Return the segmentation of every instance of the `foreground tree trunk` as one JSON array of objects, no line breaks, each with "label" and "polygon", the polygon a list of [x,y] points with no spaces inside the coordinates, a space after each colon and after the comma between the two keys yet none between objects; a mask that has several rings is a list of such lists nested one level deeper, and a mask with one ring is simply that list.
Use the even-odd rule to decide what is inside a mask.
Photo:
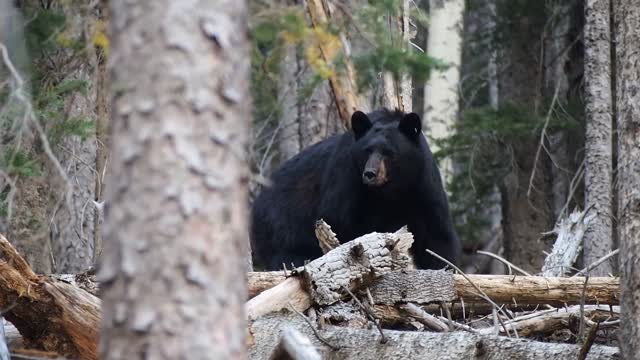
[{"label": "foreground tree trunk", "polygon": [[[586,125],[585,160],[585,207],[592,213],[587,215],[591,219],[585,233],[584,246],[584,265],[590,265],[611,251],[613,238],[612,225],[612,132],[611,62],[610,57],[610,1],[604,0],[590,0],[585,3],[585,70]],[[607,261],[592,271],[592,275],[599,276],[604,276],[611,272],[611,264]]]},{"label": "foreground tree trunk", "polygon": [[616,43],[616,90],[618,137],[618,226],[620,246],[620,261],[622,277],[621,307],[623,312],[620,345],[624,359],[634,359],[640,352],[640,298],[637,293],[640,286],[640,178],[640,115],[637,108],[640,103],[640,93],[637,88],[640,81],[640,55],[637,50],[640,46],[640,1],[636,0],[615,1],[614,14],[616,31],[615,35]]},{"label": "foreground tree trunk", "polygon": [[247,252],[246,210],[248,173],[244,161],[250,112],[247,104],[249,60],[245,2],[221,0],[197,3],[165,0],[139,3],[119,0],[111,2],[111,27],[113,46],[110,61],[113,95],[112,157],[105,205],[104,246],[100,278],[103,294],[103,328],[100,351],[103,359],[178,359],[243,358],[245,353],[244,303],[246,298],[245,259]]}]

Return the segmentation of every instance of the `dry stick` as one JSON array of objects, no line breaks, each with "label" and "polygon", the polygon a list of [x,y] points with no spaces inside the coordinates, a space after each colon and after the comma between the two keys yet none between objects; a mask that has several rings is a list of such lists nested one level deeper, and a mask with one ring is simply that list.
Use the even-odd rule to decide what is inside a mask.
[{"label": "dry stick", "polygon": [[425,311],[420,307],[412,303],[408,303],[400,306],[401,309],[405,311],[412,317],[419,321],[419,322],[433,330],[441,332],[445,332],[448,330],[448,326],[443,322],[435,316],[430,314]]},{"label": "dry stick", "polygon": [[546,136],[546,131],[548,127],[552,113],[558,98],[559,88],[559,83],[555,88],[555,89],[552,101],[547,114],[543,128],[541,131],[540,142],[535,155],[534,163],[527,191],[527,198],[530,198],[531,192],[533,188],[533,184],[537,168],[537,164],[540,156],[541,151],[543,147]]},{"label": "dry stick", "polygon": [[599,323],[596,323],[595,326],[591,327],[591,328],[586,339],[582,346],[578,355],[578,360],[585,360],[595,340],[596,335],[597,331],[599,328]]},{"label": "dry stick", "polygon": [[610,258],[618,254],[619,253],[619,249],[617,249],[602,257],[584,269],[571,276],[572,277],[576,277],[586,272],[588,272],[592,270]]},{"label": "dry stick", "polygon": [[10,59],[6,46],[2,43],[0,43],[0,53],[6,66],[17,83],[16,97],[25,105],[25,114],[24,119],[32,122],[37,131],[39,137],[41,141],[41,145],[45,153],[56,169],[67,187],[67,191],[65,195],[68,208],[71,209],[71,198],[73,186],[62,166],[51,150],[49,142],[43,129],[35,115],[31,101],[27,99],[23,91],[24,81]]},{"label": "dry stick", "polygon": [[502,262],[510,268],[512,268],[526,276],[532,276],[531,274],[517,266],[500,256],[487,251],[478,250],[476,253],[489,256]]},{"label": "dry stick", "polygon": [[[483,299],[487,301],[495,307],[500,312],[505,316],[506,319],[510,317],[491,299],[487,296],[485,292],[480,289],[476,284],[471,281],[469,277],[456,266],[452,263],[429,249],[426,249],[426,252],[442,261],[447,264],[460,273],[460,275],[464,277],[471,285],[471,286],[475,288]],[[504,324],[501,319],[498,319],[508,336],[511,336],[509,331]],[[514,328],[516,338],[518,337],[517,333]]]},{"label": "dry stick", "polygon": [[307,317],[302,313],[296,309],[295,308],[291,302],[289,302],[289,308],[298,315],[305,320],[305,321],[309,326],[312,330],[315,336],[323,343],[329,347],[333,350],[339,350],[340,348],[332,344],[322,336],[320,335],[315,327]]},{"label": "dry stick", "polygon": [[[455,328],[459,329],[473,333],[478,333],[478,330],[467,325],[463,324],[453,321],[452,324]],[[448,321],[448,319],[442,316],[436,316],[436,318],[442,321]]]},{"label": "dry stick", "polygon": [[443,307],[447,316],[449,327],[452,332],[454,329],[453,322],[450,309],[448,309],[450,308],[443,303],[442,302],[441,307]]},{"label": "dry stick", "polygon": [[585,280],[581,299],[580,306],[580,316],[579,333],[579,337],[582,338],[584,334],[584,319],[585,321],[584,313],[584,309],[586,294],[586,290],[589,277],[588,273],[585,277]]},{"label": "dry stick", "polygon": [[616,320],[600,322],[595,322],[589,319],[585,319],[586,326],[593,327],[599,324],[599,328],[602,329],[609,328],[617,326],[621,323],[621,320]]},{"label": "dry stick", "polygon": [[349,287],[344,287],[344,288],[352,297],[359,306],[365,313],[369,320],[373,322],[376,326],[381,336],[381,341],[380,341],[383,345],[387,341],[380,325],[380,323],[371,310],[364,305],[348,288]]}]

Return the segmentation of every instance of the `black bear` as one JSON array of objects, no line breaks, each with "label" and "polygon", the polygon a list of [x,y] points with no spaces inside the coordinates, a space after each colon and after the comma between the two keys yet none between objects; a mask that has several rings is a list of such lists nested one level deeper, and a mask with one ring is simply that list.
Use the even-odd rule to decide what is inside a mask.
[{"label": "black bear", "polygon": [[305,260],[312,260],[322,255],[314,230],[316,220],[323,219],[330,225],[340,241],[345,242],[371,232],[394,232],[406,224],[415,237],[412,251],[416,267],[424,269],[442,269],[446,264],[424,251],[428,248],[454,263],[459,263],[460,243],[452,223],[447,197],[442,184],[439,170],[421,130],[421,119],[417,114],[383,109],[366,114],[357,110],[352,116],[350,131],[329,138],[307,148],[281,166],[272,176],[272,186],[263,190],[253,203],[250,234],[255,265],[265,270],[280,270],[283,264],[301,266]]}]

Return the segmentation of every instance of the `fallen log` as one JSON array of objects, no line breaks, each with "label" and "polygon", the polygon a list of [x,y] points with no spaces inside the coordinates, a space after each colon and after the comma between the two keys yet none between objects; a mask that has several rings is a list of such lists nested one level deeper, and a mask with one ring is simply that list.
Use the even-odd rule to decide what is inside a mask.
[{"label": "fallen log", "polygon": [[[619,309],[614,310],[606,306],[596,306],[598,305],[586,306],[583,310],[578,305],[570,307],[546,310],[541,311],[527,315],[505,322],[507,328],[516,330],[519,336],[544,335],[550,334],[557,330],[565,328],[575,319],[574,323],[578,323],[581,315],[593,321],[605,321],[619,317]],[[479,331],[483,334],[489,334],[493,333],[494,329],[485,328]],[[505,335],[504,328],[499,328],[500,334]]]},{"label": "fallen log", "polygon": [[100,323],[100,300],[90,293],[65,281],[51,277],[36,275],[7,239],[0,235],[0,308],[5,309],[3,316],[17,328],[27,346],[59,354],[69,358],[80,359],[97,359],[98,332]]},{"label": "fallen log", "polygon": [[249,300],[246,307],[249,320],[268,313],[290,307],[300,311],[305,310],[313,303],[324,305],[329,305],[338,301],[359,287],[370,284],[376,279],[388,272],[405,269],[411,267],[411,258],[408,251],[413,241],[413,235],[404,227],[394,233],[373,233],[365,235],[329,251],[325,255],[306,264],[301,277],[289,277],[285,281]]},{"label": "fallen log", "polygon": [[[619,278],[607,277],[590,277],[585,289],[585,277],[563,278],[532,276],[496,275],[466,275],[466,277],[441,271],[419,270],[410,271],[397,271],[386,273],[371,284],[370,289],[376,304],[385,304],[390,305],[409,302],[421,304],[464,301],[466,305],[486,303],[469,281],[471,281],[496,303],[520,306],[542,304],[561,306],[580,303],[584,292],[585,304],[601,304],[618,305],[620,293],[619,286]],[[277,285],[284,277],[281,272],[269,272],[257,273],[253,272],[248,274],[251,293],[258,293],[268,287]],[[302,287],[295,291],[305,291]]]},{"label": "fallen log", "polygon": [[[313,343],[323,358],[332,359],[435,359],[474,359],[478,358],[499,360],[504,359],[542,359],[572,360],[576,359],[581,346],[566,344],[546,343],[503,337],[490,336],[461,331],[445,333],[419,332],[408,332],[384,330],[385,344],[380,343],[381,336],[377,330],[356,329],[331,326],[326,326],[321,330],[313,329],[301,316],[289,313],[274,313],[262,317],[250,323],[253,342],[250,351],[250,359],[264,359],[265,355],[271,354],[278,345],[284,328],[291,327],[308,337]],[[598,345],[594,345],[587,355],[586,359],[619,359],[618,348]]]}]

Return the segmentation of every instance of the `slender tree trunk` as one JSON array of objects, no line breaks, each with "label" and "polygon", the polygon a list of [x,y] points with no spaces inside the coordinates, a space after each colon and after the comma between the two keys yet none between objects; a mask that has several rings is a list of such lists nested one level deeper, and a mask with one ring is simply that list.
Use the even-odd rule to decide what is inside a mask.
[{"label": "slender tree trunk", "polygon": [[637,88],[640,81],[640,54],[638,50],[640,44],[640,0],[619,0],[614,2],[616,53],[615,59],[616,67],[616,89],[618,137],[618,200],[618,224],[622,280],[621,306],[623,310],[620,347],[624,359],[635,359],[640,353],[640,298],[637,293],[640,288],[640,115],[638,107],[640,103],[640,93]]},{"label": "slender tree trunk", "polygon": [[[84,271],[93,264],[94,224],[95,207],[93,201],[95,197],[96,162],[97,144],[95,134],[90,135],[85,139],[68,133],[57,143],[52,144],[52,149],[66,173],[67,180],[57,176],[50,180],[51,192],[49,202],[51,217],[49,233],[54,257],[54,272],[73,273]],[[82,119],[95,122],[95,103],[99,82],[95,81],[97,58],[92,44],[88,41],[85,45],[88,60],[65,76],[66,79],[80,80],[86,83],[89,89],[85,94],[79,91],[70,94],[65,101],[65,116],[70,119]],[[92,9],[67,3],[60,6],[66,17],[66,31],[79,41],[92,38],[96,19]],[[60,65],[79,57],[77,52],[65,50],[57,60]],[[48,174],[57,174],[54,166],[48,161]],[[71,185],[71,189],[66,190],[66,180]],[[65,196],[71,197],[68,202]]]},{"label": "slender tree trunk", "polygon": [[[458,89],[460,77],[460,68],[462,48],[462,40],[463,18],[465,4],[464,0],[430,0],[429,5],[430,23],[428,33],[427,53],[431,56],[439,59],[451,66],[447,70],[440,72],[436,71],[432,72],[430,78],[425,87],[425,96],[424,113],[426,134],[429,139],[439,140],[449,137],[452,131],[458,115]],[[445,184],[449,183],[453,171],[450,159],[444,159],[441,163],[441,172]],[[431,151],[435,152],[439,149],[436,143],[430,142]]]},{"label": "slender tree trunk", "polygon": [[[103,194],[105,187],[106,166],[109,153],[109,143],[108,134],[110,114],[110,110],[108,104],[108,94],[107,57],[107,53],[104,47],[97,47],[96,52],[97,60],[96,75],[96,164],[94,202],[94,232],[93,255],[93,265],[97,264],[102,250],[102,214]],[[106,27],[109,21],[109,10],[107,0],[101,0],[99,11],[100,15],[95,32],[106,36]]]},{"label": "slender tree trunk", "polygon": [[[510,173],[505,177],[500,187],[502,206],[504,249],[507,259],[526,270],[534,273],[540,271],[545,257],[544,252],[550,250],[553,245],[551,241],[544,241],[540,239],[542,233],[553,228],[553,211],[551,199],[551,176],[547,156],[540,156],[536,163],[535,155],[540,145],[540,137],[524,136],[514,142],[506,144],[505,149],[511,152],[513,166]],[[537,18],[532,13],[531,18],[524,16],[515,21],[505,39],[498,62],[499,67],[505,69],[499,72],[500,102],[504,104],[510,104],[528,109],[534,109],[540,90],[540,40],[544,22]],[[505,2],[497,2],[499,13],[504,11]]]},{"label": "slender tree trunk", "polygon": [[[412,93],[412,80],[408,74],[404,74],[398,79],[394,79],[391,73],[385,73],[382,77],[382,98],[379,100],[382,106],[392,109],[398,109],[407,112],[413,112]],[[415,51],[410,47],[410,42],[415,35],[410,26],[410,8],[411,4],[409,0],[402,0],[402,10],[399,18],[389,18],[390,29],[390,34],[396,31],[401,34],[402,46],[408,51]]]},{"label": "slender tree trunk", "polygon": [[248,238],[246,217],[248,172],[245,162],[249,117],[249,50],[245,1],[220,0],[199,2],[163,0],[140,2],[113,0],[111,4],[112,53],[109,59],[113,94],[112,154],[105,205],[104,244],[100,273],[103,295],[103,322],[101,352],[103,359],[179,359],[244,358],[246,352],[244,314],[246,295],[245,270]]},{"label": "slender tree trunk", "polygon": [[[585,48],[585,81],[586,115],[585,172],[585,206],[591,213],[586,217],[591,219],[585,234],[584,243],[584,265],[591,264],[611,251],[613,238],[612,225],[612,111],[610,43],[610,0],[587,0],[585,6],[585,26],[584,30]],[[611,272],[611,266],[608,260],[590,273],[595,276],[604,276]]]},{"label": "slender tree trunk", "polygon": [[286,50],[281,67],[281,74],[282,84],[279,95],[282,105],[282,115],[280,119],[278,132],[279,142],[278,148],[281,161],[289,159],[305,148],[330,136],[342,130],[343,128],[328,79],[315,86],[309,96],[302,97],[299,95],[309,87],[312,76],[310,67],[298,53],[295,48],[291,46]]},{"label": "slender tree trunk", "polygon": [[[554,105],[560,109],[566,108],[568,101],[569,80],[566,71],[570,45],[572,39],[570,39],[571,14],[570,10],[573,4],[568,2],[558,2],[552,5],[549,22],[550,29],[548,38],[544,44],[545,82],[543,90],[545,95],[551,97],[556,93],[556,100]],[[567,213],[565,205],[569,200],[571,165],[568,142],[568,132],[563,129],[555,129],[549,133],[549,155],[551,159],[552,202],[553,218],[557,221]]]}]

